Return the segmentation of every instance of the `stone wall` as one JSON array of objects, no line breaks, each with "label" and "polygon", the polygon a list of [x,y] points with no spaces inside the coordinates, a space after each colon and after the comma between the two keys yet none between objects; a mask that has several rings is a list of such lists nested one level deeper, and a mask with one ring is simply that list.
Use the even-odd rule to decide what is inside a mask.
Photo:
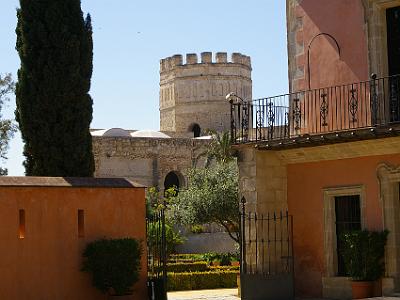
[{"label": "stone wall", "polygon": [[118,137],[93,137],[93,150],[95,158],[95,177],[125,177],[135,181],[148,187],[155,186],[159,186],[162,190],[165,177],[169,172],[174,171],[179,177],[181,186],[186,185],[185,178],[186,170],[192,166],[198,158],[198,165],[202,165],[205,159],[198,156],[205,151],[210,140],[202,140],[179,138],[140,138]]},{"label": "stone wall", "polygon": [[186,54],[186,63],[183,63],[183,55],[176,55],[160,60],[160,130],[164,132],[175,132],[182,137],[194,137],[190,127],[197,123],[204,133],[206,129],[212,129],[218,131],[230,130],[230,106],[225,97],[229,92],[234,92],[243,99],[250,100],[252,96],[251,65],[250,57],[234,52],[230,62],[228,62],[227,53],[217,53],[213,62],[211,52],[202,52],[200,61],[198,61],[197,54]]}]

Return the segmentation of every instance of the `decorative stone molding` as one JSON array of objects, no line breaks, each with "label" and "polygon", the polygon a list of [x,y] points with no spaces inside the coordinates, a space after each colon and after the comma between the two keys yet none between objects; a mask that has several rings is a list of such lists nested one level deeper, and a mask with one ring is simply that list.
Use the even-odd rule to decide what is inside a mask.
[{"label": "decorative stone molding", "polygon": [[327,188],[323,190],[323,199],[324,239],[324,250],[325,256],[324,265],[325,277],[335,277],[337,273],[337,243],[336,228],[335,221],[336,223],[335,204],[335,197],[346,196],[359,195],[360,199],[361,227],[365,228],[365,220],[364,216],[366,199],[365,187],[362,185],[358,186],[351,186]]},{"label": "decorative stone molding", "polygon": [[365,211],[366,195],[364,185],[358,186],[351,186],[327,188],[323,190],[323,209],[324,229],[324,276],[322,280],[323,292],[323,298],[340,299],[344,299],[351,298],[351,288],[349,279],[346,277],[340,277],[336,276],[338,271],[337,245],[335,205],[335,197],[344,196],[359,195],[360,199],[361,227],[365,228]]},{"label": "decorative stone molding", "polygon": [[394,289],[398,289],[400,286],[400,239],[400,206],[399,202],[400,198],[399,188],[400,182],[400,166],[393,166],[382,162],[377,169],[377,174],[380,190],[380,199],[383,210],[383,220],[385,229],[389,230],[389,234],[387,243],[385,256],[386,276],[394,279]]}]

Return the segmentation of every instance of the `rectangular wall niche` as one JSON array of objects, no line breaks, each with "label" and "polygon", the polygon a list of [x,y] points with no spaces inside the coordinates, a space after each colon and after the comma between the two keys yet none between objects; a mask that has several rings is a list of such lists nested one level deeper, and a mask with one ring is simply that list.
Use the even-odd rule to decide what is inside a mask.
[{"label": "rectangular wall niche", "polygon": [[19,212],[19,237],[20,239],[24,239],[25,237],[25,211],[24,209],[20,209]]},{"label": "rectangular wall niche", "polygon": [[84,211],[83,209],[79,209],[78,212],[78,236],[79,238],[83,238],[84,236]]}]

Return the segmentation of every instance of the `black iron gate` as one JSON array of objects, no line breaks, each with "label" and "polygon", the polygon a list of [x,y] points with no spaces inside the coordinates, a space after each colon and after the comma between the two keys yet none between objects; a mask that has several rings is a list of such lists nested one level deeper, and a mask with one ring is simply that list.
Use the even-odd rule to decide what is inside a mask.
[{"label": "black iron gate", "polygon": [[166,265],[167,261],[166,240],[165,217],[165,212],[162,208],[160,211],[155,212],[150,216],[148,216],[146,220],[147,240],[147,259],[148,281],[147,283],[148,289],[149,300],[167,300],[167,272]]},{"label": "black iron gate", "polygon": [[294,299],[294,290],[293,235],[293,218],[287,212],[260,214],[253,212],[246,212],[245,205],[245,199],[242,197],[241,228],[241,298],[244,300],[267,300],[271,299],[278,300],[285,300]]}]

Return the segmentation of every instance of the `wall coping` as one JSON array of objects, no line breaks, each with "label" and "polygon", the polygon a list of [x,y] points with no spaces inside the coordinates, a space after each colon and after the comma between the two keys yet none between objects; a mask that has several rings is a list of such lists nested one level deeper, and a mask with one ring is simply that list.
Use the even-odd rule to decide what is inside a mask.
[{"label": "wall coping", "polygon": [[80,177],[47,177],[25,176],[5,176],[0,178],[0,188],[3,187],[65,187],[80,188],[84,187],[89,188],[145,188],[145,186],[135,182],[129,180],[125,178],[96,178],[86,177],[88,178]]}]

